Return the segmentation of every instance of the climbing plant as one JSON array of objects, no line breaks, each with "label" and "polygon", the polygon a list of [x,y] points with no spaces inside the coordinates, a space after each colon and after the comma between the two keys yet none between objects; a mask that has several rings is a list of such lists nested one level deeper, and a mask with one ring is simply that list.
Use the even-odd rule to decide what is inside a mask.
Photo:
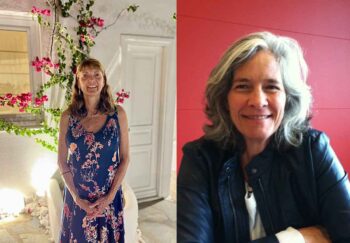
[{"label": "climbing plant", "polygon": [[[45,57],[36,57],[30,62],[35,72],[44,72],[48,79],[43,83],[35,94],[30,92],[26,93],[16,94],[8,93],[0,97],[0,108],[6,106],[16,107],[21,112],[30,113],[34,115],[43,115],[46,117],[39,128],[26,128],[0,118],[0,131],[4,131],[14,134],[24,136],[35,137],[35,141],[51,151],[57,151],[59,118],[62,112],[61,108],[57,107],[51,107],[45,104],[48,100],[47,91],[55,86],[58,86],[65,91],[65,101],[66,105],[70,103],[72,92],[72,87],[76,70],[77,64],[89,56],[91,49],[97,41],[96,37],[103,31],[114,25],[123,14],[133,13],[138,10],[139,5],[130,5],[118,13],[112,23],[106,24],[103,18],[95,16],[93,10],[95,0],[70,0],[66,1],[56,0],[46,0],[48,8],[43,9],[33,6],[31,10],[33,20],[37,21],[42,28],[48,28],[51,33],[50,49]],[[124,89],[116,93],[115,103],[121,103],[130,95]],[[61,21],[62,18],[71,18],[75,20],[76,25],[70,28],[63,25]]]}]

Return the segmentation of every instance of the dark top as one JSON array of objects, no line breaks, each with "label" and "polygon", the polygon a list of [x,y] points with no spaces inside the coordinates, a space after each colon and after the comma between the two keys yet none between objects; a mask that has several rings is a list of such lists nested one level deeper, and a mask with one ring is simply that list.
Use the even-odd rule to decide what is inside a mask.
[{"label": "dark top", "polygon": [[[265,238],[251,242],[279,242],[274,235],[290,226],[296,228],[319,225],[325,227],[332,241],[337,243],[350,242],[350,186],[347,174],[342,167],[330,145],[327,137],[324,133],[311,129],[305,134],[302,144],[298,147],[292,147],[283,152],[278,152],[271,144],[261,153],[252,159],[245,169],[249,178],[248,183],[253,189],[261,219],[267,235]],[[243,175],[240,165],[240,152],[225,150],[212,141],[201,138],[185,145],[183,149],[184,154],[178,176],[177,221],[177,242],[218,242],[241,243],[250,242],[249,225],[248,215],[244,200],[245,190]]]}]

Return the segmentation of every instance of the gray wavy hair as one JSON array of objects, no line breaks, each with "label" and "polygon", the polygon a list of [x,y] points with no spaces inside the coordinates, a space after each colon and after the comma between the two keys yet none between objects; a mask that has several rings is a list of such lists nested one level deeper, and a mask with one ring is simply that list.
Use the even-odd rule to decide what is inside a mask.
[{"label": "gray wavy hair", "polygon": [[310,111],[312,100],[311,91],[309,86],[306,82],[308,73],[308,68],[304,58],[302,50],[297,41],[288,37],[278,36],[268,32],[257,32],[246,36],[233,43],[224,54],[218,63],[212,71],[207,82],[205,95],[206,99],[205,114],[212,124],[206,124],[203,129],[205,133],[206,138],[216,141],[224,147],[233,147],[244,148],[243,136],[237,130],[230,117],[227,97],[232,85],[235,70],[254,56],[259,50],[266,50],[272,53],[275,57],[280,67],[282,79],[286,94],[286,102],[284,114],[281,124],[273,136],[277,148],[281,148],[287,146],[297,146],[301,144],[303,138],[303,134],[309,127]]}]

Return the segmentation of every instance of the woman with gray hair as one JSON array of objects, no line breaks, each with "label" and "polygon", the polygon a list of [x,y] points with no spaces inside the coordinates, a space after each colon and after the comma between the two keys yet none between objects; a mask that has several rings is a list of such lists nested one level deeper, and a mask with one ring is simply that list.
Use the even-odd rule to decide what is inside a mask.
[{"label": "woman with gray hair", "polygon": [[310,127],[310,108],[312,100],[310,89],[306,82],[308,70],[299,44],[291,38],[278,36],[268,32],[260,32],[248,35],[235,42],[226,52],[212,72],[206,85],[206,105],[205,112],[211,124],[204,125],[205,136],[185,145],[183,149],[183,157],[178,177],[177,226],[178,242],[227,242],[231,243],[262,242],[301,243],[350,242],[350,185],[347,175],[333,151],[325,134]]}]

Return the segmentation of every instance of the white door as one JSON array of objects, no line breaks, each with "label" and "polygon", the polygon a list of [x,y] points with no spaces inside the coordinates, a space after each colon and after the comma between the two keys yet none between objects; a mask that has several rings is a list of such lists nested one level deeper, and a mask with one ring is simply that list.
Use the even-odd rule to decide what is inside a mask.
[{"label": "white door", "polygon": [[175,82],[172,78],[171,72],[174,72],[175,68],[173,45],[173,40],[169,38],[150,37],[142,36],[122,35],[121,39],[122,53],[122,86],[132,94],[124,106],[127,112],[129,121],[130,151],[130,163],[126,178],[128,182],[133,189],[138,199],[143,201],[167,196],[170,180],[172,142],[175,108]]}]

